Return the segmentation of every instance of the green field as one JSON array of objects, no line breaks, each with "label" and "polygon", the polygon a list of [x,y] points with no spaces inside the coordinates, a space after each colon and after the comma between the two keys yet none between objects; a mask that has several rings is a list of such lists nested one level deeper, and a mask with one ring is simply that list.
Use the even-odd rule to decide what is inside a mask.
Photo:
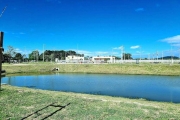
[{"label": "green field", "polygon": [[180,75],[180,64],[137,64],[58,64],[47,62],[49,63],[38,63],[18,64],[3,64],[2,68],[6,70],[7,71],[7,75],[14,74],[45,74],[54,72],[51,70],[54,68],[60,68],[58,69],[60,70],[55,72],[64,73],[93,73],[104,74],[102,73],[109,74],[127,74],[154,75]]},{"label": "green field", "polygon": [[[17,120],[26,117],[32,113],[36,113],[26,119],[32,120],[31,119],[37,120],[42,119],[49,117],[46,119],[57,120],[61,119],[66,120],[92,120],[96,119],[101,120],[120,120],[118,119],[127,120],[141,120],[148,119],[152,120],[156,119],[165,120],[176,120],[180,119],[180,104],[171,103],[165,102],[160,102],[150,101],[142,99],[132,99],[117,97],[104,96],[96,95],[82,94],[67,92],[60,92],[41,90],[36,90],[27,88],[23,88],[15,87],[7,85],[2,85],[2,91],[0,91],[0,120]],[[6,70],[7,76],[12,75],[44,74],[50,74],[55,72],[51,70],[56,67],[59,68],[59,73],[97,73],[101,74],[105,73],[112,74],[135,74],[158,75],[180,75],[180,65],[178,64],[168,65],[170,64],[66,64],[44,63],[34,63],[30,64],[3,64],[2,68]],[[48,106],[53,103],[57,107]],[[39,112],[35,112],[45,107],[47,107]]]}]

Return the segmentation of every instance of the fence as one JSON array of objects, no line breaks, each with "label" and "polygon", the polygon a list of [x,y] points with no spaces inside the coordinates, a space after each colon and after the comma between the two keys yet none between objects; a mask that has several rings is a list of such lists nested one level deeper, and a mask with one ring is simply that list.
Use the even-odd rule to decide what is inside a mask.
[{"label": "fence", "polygon": [[59,60],[55,62],[58,63],[63,63],[61,64],[66,63],[72,63],[76,64],[78,63],[83,64],[81,63],[86,64],[91,64],[95,63],[95,64],[99,63],[97,64],[102,63],[107,63],[111,64],[116,63],[121,63],[119,64],[124,63],[161,63],[174,64],[172,63],[180,64],[180,60],[174,59],[164,60],[160,60],[154,59],[156,60],[116,60],[113,62],[109,60],[108,61],[98,60],[90,61],[92,60],[83,60],[85,61],[81,60]]}]

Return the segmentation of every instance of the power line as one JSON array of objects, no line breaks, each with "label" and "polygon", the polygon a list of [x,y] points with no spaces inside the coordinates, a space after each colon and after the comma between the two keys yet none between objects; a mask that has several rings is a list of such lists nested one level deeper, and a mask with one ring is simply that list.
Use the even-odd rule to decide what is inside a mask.
[{"label": "power line", "polygon": [[1,15],[0,13],[0,18],[1,18],[7,7],[6,5],[4,8],[4,10],[3,8]]}]

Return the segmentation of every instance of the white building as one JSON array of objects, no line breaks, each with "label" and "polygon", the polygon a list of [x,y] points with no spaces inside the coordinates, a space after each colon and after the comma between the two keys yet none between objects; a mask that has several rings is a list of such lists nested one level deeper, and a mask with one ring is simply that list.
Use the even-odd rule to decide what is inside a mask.
[{"label": "white building", "polygon": [[84,57],[77,56],[73,55],[70,55],[66,57],[66,61],[69,62],[76,62],[74,63],[84,62]]},{"label": "white building", "polygon": [[115,57],[110,57],[102,56],[98,56],[96,57],[92,57],[92,61],[96,63],[102,62],[115,63]]}]

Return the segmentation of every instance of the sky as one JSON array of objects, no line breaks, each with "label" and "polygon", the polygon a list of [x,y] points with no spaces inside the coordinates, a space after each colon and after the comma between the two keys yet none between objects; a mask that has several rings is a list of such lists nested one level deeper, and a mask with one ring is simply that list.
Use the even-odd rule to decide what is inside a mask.
[{"label": "sky", "polygon": [[8,46],[13,46],[18,53],[27,54],[37,49],[41,53],[45,50],[73,50],[81,54],[85,54],[85,56],[107,56],[111,55],[120,56],[122,50],[126,53],[130,53],[135,57],[140,55],[144,56],[156,54],[160,55],[171,54],[179,56],[180,52],[180,0],[0,0],[0,31],[4,31],[4,47],[6,52]]}]

